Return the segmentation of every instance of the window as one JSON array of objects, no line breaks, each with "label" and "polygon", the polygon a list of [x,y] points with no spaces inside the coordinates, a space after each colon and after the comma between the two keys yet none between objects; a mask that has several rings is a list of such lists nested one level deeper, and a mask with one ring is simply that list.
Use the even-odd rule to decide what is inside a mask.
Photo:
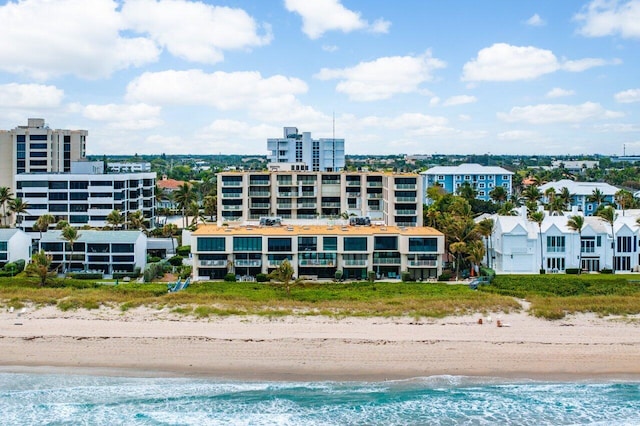
[{"label": "window", "polygon": [[299,252],[308,251],[313,251],[313,252],[317,251],[317,237],[298,237],[298,250]]},{"label": "window", "polygon": [[63,250],[63,244],[62,242],[58,243],[50,242],[45,242],[41,243],[41,249],[46,252],[59,252]]},{"label": "window", "polygon": [[47,140],[47,136],[46,134],[44,135],[30,135],[29,140],[32,141],[45,141]]},{"label": "window", "polygon": [[55,201],[67,200],[68,198],[68,194],[66,193],[49,193],[49,200],[57,200]]},{"label": "window", "polygon": [[631,267],[631,260],[630,256],[615,256],[614,259],[614,270],[623,271],[630,271]]},{"label": "window", "polygon": [[70,184],[70,189],[87,189],[88,187],[88,182],[86,181],[71,181]]},{"label": "window", "polygon": [[557,270],[561,271],[565,269],[565,260],[564,256],[559,258],[547,258],[547,269],[552,270]]},{"label": "window", "polygon": [[421,237],[409,237],[409,252],[437,252],[437,238]]},{"label": "window", "polygon": [[225,237],[198,237],[197,240],[197,251],[225,251]]},{"label": "window", "polygon": [[502,180],[509,180],[509,175],[503,175],[502,178]]},{"label": "window", "polygon": [[50,190],[51,189],[67,189],[68,187],[68,182],[66,181],[50,181],[48,186]]},{"label": "window", "polygon": [[485,176],[484,175],[480,175],[478,178],[478,180],[485,180]]},{"label": "window", "polygon": [[367,237],[344,237],[344,251],[367,251]]},{"label": "window", "polygon": [[[631,236],[618,236],[617,238],[617,242],[616,251],[620,253],[624,253],[633,252],[636,244],[633,244],[633,241]],[[633,237],[634,240],[638,237]]]},{"label": "window", "polygon": [[268,238],[268,252],[292,252],[292,245],[291,238]]},{"label": "window", "polygon": [[70,194],[70,200],[87,200],[88,198],[88,193],[84,192],[79,193],[73,192],[71,193]]},{"label": "window", "polygon": [[47,152],[31,152],[30,155],[31,158],[46,158],[48,154]]},{"label": "window", "polygon": [[479,183],[478,186],[478,188],[485,188],[485,183]]},{"label": "window", "polygon": [[581,252],[584,253],[594,253],[595,251],[595,237],[583,237],[581,240]]},{"label": "window", "polygon": [[509,184],[508,183],[504,183],[503,182],[502,187],[507,188],[509,187]]},{"label": "window", "polygon": [[0,244],[0,251],[7,251],[7,242],[5,241],[1,241]]},{"label": "window", "polygon": [[134,251],[134,244],[130,243],[131,244],[121,243],[119,244],[112,244],[112,252],[115,253],[133,253]]},{"label": "window", "polygon": [[468,181],[469,179],[470,181],[470,175],[465,175],[464,178],[464,180]]},{"label": "window", "polygon": [[393,251],[398,249],[398,237],[394,236],[375,236],[374,239],[374,250]]},{"label": "window", "polygon": [[478,196],[483,197],[486,195],[485,192],[486,191],[479,191],[478,194]]},{"label": "window", "polygon": [[88,215],[71,215],[69,219],[69,222],[72,223],[84,223],[82,224],[88,223],[89,219]]},{"label": "window", "polygon": [[262,237],[233,237],[233,248],[234,252],[243,251],[262,251]]},{"label": "window", "polygon": [[337,251],[337,237],[323,237],[323,251]]},{"label": "window", "polygon": [[587,211],[591,211],[593,210],[593,206],[592,204],[588,204],[587,207]]},{"label": "window", "polygon": [[68,208],[66,204],[50,204],[49,209],[50,212],[67,212],[68,210]]},{"label": "window", "polygon": [[437,178],[437,180],[444,180],[444,175],[438,175]]},{"label": "window", "polygon": [[565,237],[563,236],[547,236],[547,252],[565,252]]}]

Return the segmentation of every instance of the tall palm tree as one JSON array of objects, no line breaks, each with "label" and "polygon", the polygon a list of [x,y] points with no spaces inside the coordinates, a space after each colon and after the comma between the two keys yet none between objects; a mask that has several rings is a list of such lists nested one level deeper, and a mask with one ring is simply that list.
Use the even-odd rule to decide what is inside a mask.
[{"label": "tall palm tree", "polygon": [[172,251],[174,255],[175,253],[175,248],[173,236],[174,234],[177,230],[177,226],[174,224],[165,224],[162,229],[162,235],[171,239],[172,247]]},{"label": "tall palm tree", "polygon": [[[596,215],[602,220],[606,222],[610,225],[612,233],[613,247],[613,252],[612,259],[615,259],[616,251],[616,241],[614,225],[615,221],[617,218],[617,214],[614,208],[610,206],[606,206],[597,212]],[[606,263],[606,251],[605,252],[605,265]],[[614,266],[612,263],[612,270]],[[604,249],[606,250],[606,244]]]},{"label": "tall palm tree", "polygon": [[476,198],[477,193],[476,191],[470,183],[466,182],[463,183],[463,184],[459,186],[456,190],[457,195],[469,201]]},{"label": "tall palm tree", "polygon": [[542,197],[542,194],[539,189],[538,186],[533,185],[529,185],[526,189],[523,190],[522,194],[525,199],[529,202],[533,202],[537,203]]},{"label": "tall palm tree", "polygon": [[449,251],[455,256],[456,260],[456,279],[459,279],[459,273],[460,259],[461,255],[467,252],[467,244],[464,242],[456,242],[449,245]]},{"label": "tall palm tree", "polygon": [[505,201],[502,205],[499,210],[498,208],[497,214],[503,216],[514,216],[517,214],[515,210],[516,208],[515,204],[510,201]]},{"label": "tall palm tree", "polygon": [[57,230],[61,230],[70,225],[69,224],[66,220],[61,220],[57,222],[55,228]]},{"label": "tall palm tree", "polygon": [[121,211],[116,209],[116,210],[111,211],[106,217],[106,222],[110,225],[116,230],[122,228],[125,222],[125,219]]},{"label": "tall palm tree", "polygon": [[562,187],[560,191],[557,195],[560,200],[562,200],[562,202],[564,206],[564,210],[569,210],[569,208],[572,204],[575,194],[572,194],[568,188],[566,187]]},{"label": "tall palm tree", "polygon": [[474,276],[475,266],[480,265],[485,255],[485,248],[480,240],[470,242],[467,246],[467,252],[466,250],[467,255],[466,259],[470,261],[472,265],[471,270],[471,276]]},{"label": "tall palm tree", "polygon": [[596,208],[600,206],[601,204],[605,202],[606,197],[602,191],[599,191],[601,190],[597,188],[593,190],[592,194],[587,197],[587,201],[596,204]]},{"label": "tall palm tree", "polygon": [[538,225],[539,231],[540,254],[540,272],[544,271],[543,258],[543,248],[541,226],[543,222],[545,215],[543,211],[537,211],[530,214],[529,218]]},{"label": "tall palm tree", "polygon": [[483,236],[485,240],[485,251],[487,255],[487,267],[491,268],[491,262],[490,249],[489,251],[491,237],[494,229],[495,223],[493,219],[489,218],[486,218],[477,223],[476,228],[479,234]]},{"label": "tall palm tree", "polygon": [[71,252],[68,264],[68,271],[71,271],[71,263],[73,258],[74,252],[74,244],[80,236],[78,233],[77,229],[71,226],[67,226],[62,229],[61,237],[68,242],[70,246]]},{"label": "tall palm tree", "polygon": [[13,198],[13,193],[11,192],[9,187],[0,187],[0,205],[2,208],[2,222],[0,222],[1,226],[6,224],[6,211],[7,203],[11,201]]},{"label": "tall palm tree", "polygon": [[146,233],[147,228],[145,224],[147,220],[143,215],[142,211],[138,210],[129,214],[128,229],[134,229],[139,230]]},{"label": "tall palm tree", "polygon": [[578,232],[580,244],[579,245],[578,263],[578,267],[579,273],[582,269],[582,265],[581,263],[582,257],[581,253],[582,253],[581,235],[584,224],[584,216],[579,215],[575,215],[568,218],[567,225],[571,230]]},{"label": "tall palm tree", "polygon": [[23,201],[21,198],[13,198],[9,203],[9,209],[11,213],[16,215],[16,225],[22,224],[22,218],[20,215],[28,214],[28,209],[29,207],[28,202]]},{"label": "tall palm tree", "polygon": [[55,223],[55,217],[50,214],[44,214],[39,216],[35,223],[33,227],[34,229],[39,231],[40,235],[39,245],[42,238],[42,231],[46,232],[51,224]]},{"label": "tall palm tree", "polygon": [[183,221],[183,228],[186,227],[186,209],[192,202],[197,200],[197,196],[192,187],[193,186],[186,182],[181,185],[178,188],[173,194],[174,200],[177,204],[179,209],[182,211]]},{"label": "tall palm tree", "polygon": [[622,215],[625,216],[625,208],[629,207],[634,204],[633,194],[629,191],[622,189],[615,193],[615,200],[617,204],[622,210]]},{"label": "tall palm tree", "polygon": [[217,196],[215,195],[208,195],[204,197],[203,207],[204,209],[204,214],[210,217],[210,221],[212,221],[213,223],[214,217],[217,213]]},{"label": "tall palm tree", "polygon": [[501,204],[506,201],[508,196],[507,192],[505,188],[501,186],[496,186],[495,188],[490,191],[489,195],[491,199],[495,202],[499,204]]}]

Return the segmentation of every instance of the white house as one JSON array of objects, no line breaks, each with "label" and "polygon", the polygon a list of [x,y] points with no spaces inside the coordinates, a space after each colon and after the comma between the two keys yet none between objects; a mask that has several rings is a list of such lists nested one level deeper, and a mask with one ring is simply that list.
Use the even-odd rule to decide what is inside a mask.
[{"label": "white house", "polygon": [[31,256],[31,237],[21,230],[19,229],[0,229],[0,267],[8,263],[22,259],[28,262]]}]

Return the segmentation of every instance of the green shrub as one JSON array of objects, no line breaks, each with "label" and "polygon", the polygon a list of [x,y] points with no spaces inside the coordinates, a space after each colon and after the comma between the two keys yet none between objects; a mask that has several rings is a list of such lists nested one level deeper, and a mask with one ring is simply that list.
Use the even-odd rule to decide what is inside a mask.
[{"label": "green shrub", "polygon": [[236,275],[232,273],[227,273],[224,278],[224,281],[227,282],[236,282]]},{"label": "green shrub", "polygon": [[600,272],[600,273],[605,274],[613,274],[613,270],[608,268],[603,268]]},{"label": "green shrub", "polygon": [[186,246],[181,246],[176,249],[177,256],[178,255],[184,257],[188,257],[191,251],[191,246],[189,245],[184,245]]},{"label": "green shrub", "polygon": [[185,279],[191,276],[192,272],[192,266],[190,265],[183,265],[180,270],[179,275],[180,278]]},{"label": "green shrub", "polygon": [[148,259],[148,263],[156,263],[161,261],[162,259],[159,257],[154,256],[150,256]]},{"label": "green shrub", "polygon": [[161,277],[164,273],[163,266],[163,262],[157,263],[148,263],[143,274],[144,280],[146,282],[150,282],[157,277]]},{"label": "green shrub", "polygon": [[167,261],[173,266],[181,266],[183,262],[183,257],[179,255],[176,255],[172,257]]},{"label": "green shrub", "polygon": [[343,271],[341,270],[336,270],[334,274],[334,277],[336,281],[341,281],[343,277]]},{"label": "green shrub", "polygon": [[269,280],[268,276],[266,274],[262,273],[258,273],[257,275],[256,273],[256,281],[259,282],[268,282]]},{"label": "green shrub", "polygon": [[408,272],[405,271],[401,273],[401,278],[403,282],[406,282],[411,281],[411,274]]},{"label": "green shrub", "polygon": [[566,274],[574,275],[579,274],[580,270],[579,268],[566,268],[565,271]]},{"label": "green shrub", "polygon": [[374,282],[376,278],[376,272],[374,271],[368,271],[367,273],[367,277],[369,282]]},{"label": "green shrub", "polygon": [[450,280],[452,276],[451,272],[447,271],[443,271],[443,273],[438,277],[438,281],[448,281]]},{"label": "green shrub", "polygon": [[75,279],[84,280],[90,280],[101,279],[103,278],[103,274],[98,272],[76,272],[69,274],[70,277]]}]

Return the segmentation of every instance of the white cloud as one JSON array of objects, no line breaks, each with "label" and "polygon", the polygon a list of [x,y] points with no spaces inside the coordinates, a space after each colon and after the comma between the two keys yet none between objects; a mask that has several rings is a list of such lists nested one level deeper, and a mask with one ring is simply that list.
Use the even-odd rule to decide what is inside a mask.
[{"label": "white cloud", "polygon": [[546,25],[546,22],[536,13],[527,20],[526,19],[525,23],[530,26],[537,27]]},{"label": "white cloud", "polygon": [[628,133],[635,132],[640,132],[640,125],[635,124],[623,123],[607,123],[605,124],[601,124],[593,126],[596,131],[603,132]]},{"label": "white cloud", "polygon": [[598,37],[612,35],[619,35],[625,38],[640,38],[640,0],[621,1],[613,0],[592,0],[588,5],[584,6],[580,13],[575,15],[574,19],[583,25],[578,29],[578,33],[588,37]]},{"label": "white cloud", "polygon": [[522,121],[534,124],[565,123],[578,123],[587,120],[617,118],[624,115],[618,112],[605,110],[600,104],[591,102],[586,102],[579,105],[555,104],[543,104],[512,108],[509,113],[497,113],[498,118],[507,122],[515,122]]},{"label": "white cloud", "polygon": [[556,87],[547,92],[545,96],[548,98],[555,98],[562,97],[571,96],[575,94],[575,91],[571,90],[568,90]]},{"label": "white cloud", "polygon": [[454,106],[466,104],[473,103],[477,102],[477,98],[475,96],[465,95],[459,95],[457,96],[453,96],[444,101],[443,106]]},{"label": "white cloud", "polygon": [[308,90],[306,83],[296,78],[290,78],[280,75],[265,78],[258,72],[234,72],[230,73],[219,71],[212,73],[207,73],[201,70],[174,71],[170,70],[156,73],[148,72],[143,74],[131,82],[127,87],[126,99],[130,102],[141,102],[154,105],[194,105],[211,106],[221,110],[230,110],[246,108],[250,110],[260,110],[264,108],[272,108],[278,112],[283,104],[287,105],[294,101],[296,94],[304,93]]},{"label": "white cloud", "polygon": [[508,141],[515,141],[530,140],[535,138],[539,135],[536,132],[524,130],[514,130],[502,132],[497,135],[498,139]]},{"label": "white cloud", "polygon": [[439,97],[435,96],[431,98],[429,102],[429,105],[433,107],[439,105],[439,104],[441,100]]},{"label": "white cloud", "polygon": [[58,108],[60,105],[64,96],[64,92],[54,86],[49,86],[37,84],[23,84],[12,83],[8,84],[0,85],[0,108],[17,108],[21,109],[40,108]]},{"label": "white cloud", "polygon": [[24,0],[17,3],[11,2],[0,7],[0,28],[2,28],[2,43],[0,43],[0,69],[11,73],[26,74],[37,79],[42,80],[61,75],[72,74],[85,78],[94,78],[107,77],[115,71],[156,61],[160,52],[154,42],[144,38],[123,38],[119,33],[123,28],[121,18],[117,10],[118,4],[112,0],[55,0]]},{"label": "white cloud", "polygon": [[406,56],[382,57],[370,62],[362,62],[352,68],[336,69],[324,68],[313,77],[323,80],[336,79],[342,80],[335,86],[338,92],[347,94],[351,100],[360,101],[369,101],[387,99],[398,93],[410,93],[419,90],[419,85],[424,82],[433,80],[432,72],[447,65],[441,59],[433,58],[429,50],[425,54],[417,56]]},{"label": "white cloud", "polygon": [[215,63],[223,60],[223,50],[241,49],[268,44],[272,38],[270,27],[265,25],[263,35],[259,34],[260,27],[244,10],[210,5],[200,2],[181,0],[126,0],[122,8],[122,16],[128,28],[143,34],[147,34],[159,45],[164,47],[175,56],[191,61],[206,63]]},{"label": "white cloud", "polygon": [[529,80],[561,70],[572,72],[580,72],[593,67],[608,64],[606,60],[595,58],[587,58],[576,60],[567,60],[559,61],[552,51],[531,46],[514,46],[504,43],[496,43],[489,47],[481,49],[474,60],[467,62],[463,68],[462,81],[506,81]]},{"label": "white cloud", "polygon": [[640,102],[640,89],[631,89],[619,92],[614,95],[615,100],[620,103],[629,103]]},{"label": "white cloud", "polygon": [[322,48],[322,50],[327,52],[332,53],[339,50],[338,46],[334,45],[323,45]]},{"label": "white cloud", "polygon": [[160,107],[143,104],[131,104],[127,105],[108,104],[104,105],[87,105],[82,112],[85,117],[97,121],[109,122],[109,127],[128,130],[134,130],[149,129],[157,127],[164,122],[158,117],[161,111]]},{"label": "white cloud", "polygon": [[378,19],[371,24],[362,18],[359,12],[355,12],[344,7],[339,0],[285,0],[285,6],[288,11],[297,13],[303,18],[303,26],[302,30],[310,39],[316,39],[322,36],[325,32],[329,31],[338,30],[347,33],[356,30],[366,30],[378,33],[387,33],[391,23],[382,19]]}]

